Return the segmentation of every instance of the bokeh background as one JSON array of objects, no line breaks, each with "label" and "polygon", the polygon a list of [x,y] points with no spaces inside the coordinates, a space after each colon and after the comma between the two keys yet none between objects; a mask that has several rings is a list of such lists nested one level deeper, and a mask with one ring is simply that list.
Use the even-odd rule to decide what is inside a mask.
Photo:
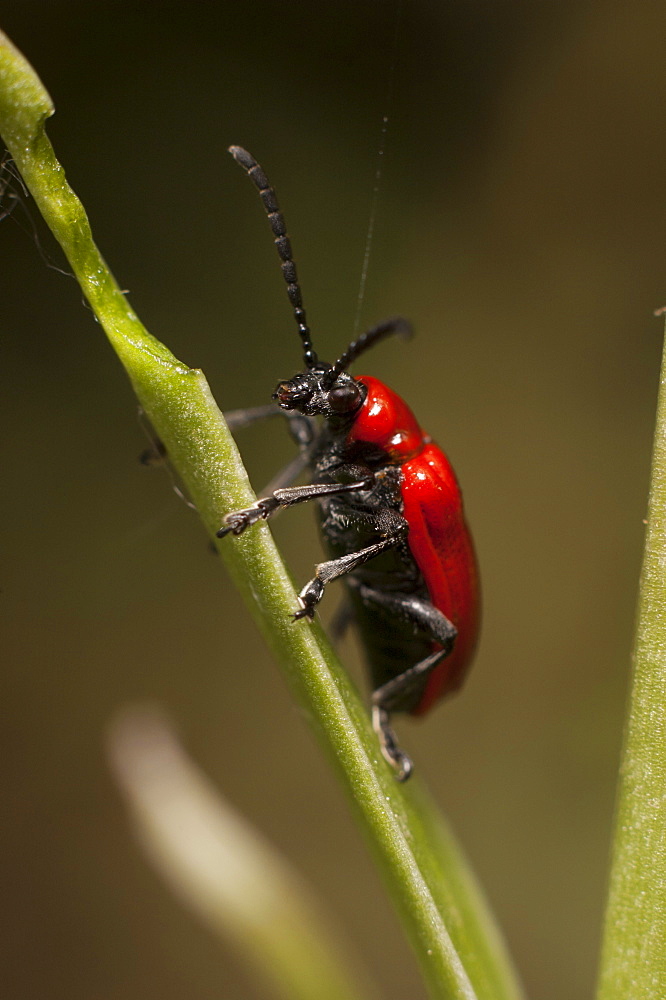
[{"label": "bokeh background", "polygon": [[[397,2],[132,3],[25,0],[2,13],[2,26],[38,69],[57,106],[49,136],[89,214],[98,243],[146,325],[186,362],[203,368],[223,408],[265,402],[277,379],[293,374],[300,356],[267,225],[252,187],[224,151],[231,142],[245,144],[265,166],[285,208],[317,347],[323,357],[335,357],[351,337],[383,114],[390,117],[362,325],[399,313],[413,320],[419,337],[379,347],[367,364],[408,399],[457,466],[478,546],[486,599],[483,641],[464,693],[421,722],[401,722],[401,736],[450,819],[486,888],[532,998],[581,1000],[593,991],[639,567],[661,339],[652,311],[666,302],[663,180],[666,7],[648,0],[539,3],[404,0],[396,34]],[[338,788],[194,515],[176,496],[165,473],[137,463],[145,442],[128,382],[31,204],[0,222],[4,506],[2,612],[6,658],[2,722],[3,994],[13,1000],[108,1000],[260,998],[264,995],[234,956],[180,907],[144,861],[104,759],[105,730],[122,706],[147,699],[168,709],[192,755],[235,806],[281,848],[325,899],[389,1000],[424,996],[415,965]],[[307,578],[319,551],[310,510],[298,510],[274,527],[297,581]],[[240,442],[257,488],[292,451],[278,426],[245,431]],[[343,656],[363,685],[357,652],[349,641]]]}]

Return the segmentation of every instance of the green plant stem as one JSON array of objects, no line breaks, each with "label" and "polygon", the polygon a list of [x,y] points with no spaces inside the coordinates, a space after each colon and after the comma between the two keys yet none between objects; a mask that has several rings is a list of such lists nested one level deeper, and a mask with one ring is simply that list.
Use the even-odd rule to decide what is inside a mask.
[{"label": "green plant stem", "polygon": [[665,346],[658,402],[644,557],[640,582],[637,626],[633,658],[633,680],[620,771],[610,877],[597,1000],[660,1000],[666,996],[666,350]]},{"label": "green plant stem", "polygon": [[[237,539],[226,539],[218,549],[241,590],[267,642],[277,658],[350,797],[419,961],[432,998],[447,1000],[517,1000],[521,993],[482,897],[457,846],[416,781],[407,789],[397,784],[389,767],[383,762],[365,710],[317,623],[291,623],[290,615],[296,605],[295,591],[265,525],[258,525]],[[138,397],[212,536],[226,511],[248,505],[254,499],[237,451],[202,373],[182,364],[144,329],[111,275],[93,241],[85,211],[67,183],[43,127],[53,108],[47,93],[25,58],[0,34],[0,131],[45,219],[61,245],[90,304],[127,371]]]}]

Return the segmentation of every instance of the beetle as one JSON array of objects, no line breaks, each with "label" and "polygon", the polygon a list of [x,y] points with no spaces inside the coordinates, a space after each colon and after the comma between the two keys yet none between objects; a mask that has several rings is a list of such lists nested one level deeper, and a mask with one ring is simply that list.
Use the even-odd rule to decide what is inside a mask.
[{"label": "beetle", "polygon": [[[456,477],[446,455],[421,428],[407,403],[374,376],[351,376],[347,370],[360,355],[390,334],[410,334],[408,321],[398,317],[384,321],[356,338],[333,364],[320,361],[313,347],[287,229],[273,188],[256,160],[239,145],[228,150],[257,187],[270,223],[302,345],[304,370],[278,383],[269,405],[227,414],[232,429],[279,412],[286,417],[300,453],[251,507],[226,514],[217,536],[240,535],[246,528],[286,507],[313,500],[318,502],[321,535],[329,558],[316,566],[314,577],[301,589],[293,620],[312,619],[328,583],[343,576],[347,589],[347,619],[354,620],[360,632],[372,682],[372,718],[382,754],[402,782],[413,772],[412,760],[399,746],[390,721],[396,711],[421,715],[460,686],[475,649],[479,620],[479,592],[476,560]],[[312,482],[297,487],[291,484],[308,467]]]}]

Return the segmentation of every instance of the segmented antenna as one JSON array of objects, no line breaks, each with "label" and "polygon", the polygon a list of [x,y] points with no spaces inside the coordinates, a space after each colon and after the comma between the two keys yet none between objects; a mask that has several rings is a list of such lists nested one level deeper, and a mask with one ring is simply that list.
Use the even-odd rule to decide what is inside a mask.
[{"label": "segmented antenna", "polygon": [[258,190],[274,236],[274,240],[281,262],[281,270],[287,286],[287,291],[294,313],[300,337],[302,341],[304,362],[307,368],[311,369],[318,361],[317,355],[313,349],[310,330],[306,322],[306,315],[303,307],[300,287],[284,218],[279,208],[275,192],[262,168],[252,156],[241,146],[230,146],[228,151],[246,172]]},{"label": "segmented antenna", "polygon": [[394,333],[407,338],[413,333],[411,325],[405,318],[395,317],[384,321],[366,331],[362,335],[352,342],[332,367],[329,374],[330,381],[333,382],[341,372],[347,369],[357,357],[381,339]]}]

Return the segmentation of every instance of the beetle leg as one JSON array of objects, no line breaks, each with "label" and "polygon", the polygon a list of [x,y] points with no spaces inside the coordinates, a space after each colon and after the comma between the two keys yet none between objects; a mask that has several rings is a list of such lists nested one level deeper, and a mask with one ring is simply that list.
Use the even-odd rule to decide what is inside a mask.
[{"label": "beetle leg", "polygon": [[248,426],[265,418],[281,416],[287,420],[290,434],[299,448],[299,453],[282,469],[274,477],[261,492],[266,496],[280,489],[291,485],[311,462],[316,445],[317,429],[314,420],[299,413],[285,411],[272,403],[256,407],[227,411],[224,415],[227,424],[232,431]]},{"label": "beetle leg", "polygon": [[262,420],[279,416],[285,418],[288,422],[290,434],[300,448],[309,445],[315,437],[316,425],[313,419],[302,414],[283,410],[275,402],[254,407],[238,409],[224,412],[224,419],[231,430],[241,429]]},{"label": "beetle leg", "polygon": [[276,489],[269,496],[259,499],[249,508],[231,512],[224,517],[224,526],[217,531],[217,537],[223,537],[230,533],[238,536],[248,527],[259,520],[268,518],[279,509],[322,497],[334,496],[350,492],[369,490],[374,486],[374,475],[359,481],[345,484],[333,483],[310,484],[302,486]]},{"label": "beetle leg", "polygon": [[308,451],[300,452],[281,469],[277,472],[267,485],[259,492],[264,495],[270,495],[291,485],[311,462],[311,457]]},{"label": "beetle leg", "polygon": [[[443,648],[435,651],[428,656],[378,688],[372,694],[373,703],[378,705],[388,712],[395,711],[396,701],[399,705],[410,694],[412,689],[421,683],[424,677],[429,673],[448,655],[448,651]],[[449,650],[452,646],[454,640],[450,640]]]},{"label": "beetle leg", "polygon": [[173,490],[178,497],[182,501],[192,510],[196,510],[196,505],[187,497],[184,486],[180,482],[178,475],[171,465],[165,444],[154,429],[143,408],[139,408],[138,416],[140,425],[151,444],[139,455],[139,460],[143,466],[162,466],[169,476]]},{"label": "beetle leg", "polygon": [[[314,453],[318,445],[318,440],[314,438],[308,442],[302,441],[300,445],[300,451],[286,466],[279,471],[261,492],[265,495],[269,495],[292,484],[298,477],[312,462]],[[292,423],[289,430],[293,430]]]},{"label": "beetle leg", "polygon": [[315,606],[321,600],[326,585],[333,580],[353,571],[376,556],[400,543],[409,528],[405,527],[394,531],[381,540],[362,549],[319,564],[315,568],[315,576],[304,586],[299,595],[299,599],[302,606],[293,616],[295,621],[305,617],[313,618]]},{"label": "beetle leg", "polygon": [[315,419],[294,411],[290,411],[280,410],[281,415],[288,421],[288,429],[293,439],[302,450],[312,445],[317,435],[318,428]]},{"label": "beetle leg", "polygon": [[411,759],[399,746],[394,732],[390,724],[390,713],[379,705],[373,705],[372,712],[372,720],[373,728],[378,738],[381,752],[384,758],[396,772],[395,778],[402,783],[409,778],[413,770],[413,763]]},{"label": "beetle leg", "polygon": [[458,631],[445,615],[427,601],[415,595],[386,593],[361,584],[356,587],[362,600],[379,605],[419,627],[441,647],[416,664],[410,667],[375,690],[372,695],[373,713],[373,726],[379,738],[381,751],[386,760],[397,772],[396,776],[399,781],[404,781],[411,775],[412,761],[400,748],[390,724],[390,715],[396,705],[403,703],[410,690],[421,684],[424,678],[452,651]]},{"label": "beetle leg", "polygon": [[343,599],[339,605],[329,623],[328,630],[334,645],[343,639],[349,627],[354,621],[354,613],[352,605],[348,599]]},{"label": "beetle leg", "polygon": [[396,771],[397,780],[404,781],[411,775],[412,761],[399,747],[393,730],[390,724],[391,710],[397,699],[398,703],[411,688],[422,682],[424,676],[431,672],[448,654],[457,632],[451,624],[453,635],[449,640],[449,650],[441,648],[372,692],[372,715],[373,727],[379,739],[382,754],[387,761]]}]

